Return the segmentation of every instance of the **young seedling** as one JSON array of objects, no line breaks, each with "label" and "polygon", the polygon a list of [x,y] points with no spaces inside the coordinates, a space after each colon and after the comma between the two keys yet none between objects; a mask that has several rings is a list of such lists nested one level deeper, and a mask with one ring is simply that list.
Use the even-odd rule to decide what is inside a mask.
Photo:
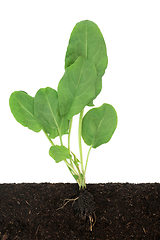
[{"label": "young seedling", "polygon": [[[16,91],[11,94],[9,101],[10,108],[13,115],[18,122],[24,126],[36,132],[40,132],[42,130],[52,145],[49,150],[49,154],[57,163],[64,161],[72,175],[79,185],[79,189],[86,189],[86,184],[85,177],[89,155],[92,148],[96,148],[105,143],[109,142],[117,126],[117,115],[115,109],[110,105],[105,103],[101,106],[90,110],[83,117],[84,108],[87,106],[93,107],[93,101],[101,91],[102,87],[102,77],[104,74],[108,64],[108,60],[105,42],[101,32],[97,25],[93,21],[85,20],[76,24],[71,34],[65,58],[65,73],[59,82],[57,91],[49,87],[39,89],[34,97],[32,97],[23,91]],[[78,158],[71,149],[70,142],[72,123],[73,117],[79,113],[78,137],[80,157]],[[83,162],[82,145],[82,138],[89,148],[85,163]],[[64,146],[62,138],[63,134],[68,134],[68,146]],[[60,145],[55,145],[54,140],[58,135],[60,139]]]}]

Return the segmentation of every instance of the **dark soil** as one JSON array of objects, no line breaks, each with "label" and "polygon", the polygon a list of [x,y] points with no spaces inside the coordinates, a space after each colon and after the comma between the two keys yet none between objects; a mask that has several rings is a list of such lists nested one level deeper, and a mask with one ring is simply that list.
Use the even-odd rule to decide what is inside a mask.
[{"label": "dark soil", "polygon": [[44,183],[39,184],[33,183],[21,184],[0,184],[0,240],[43,240],[47,239],[64,240],[85,240],[89,239],[104,240],[118,239],[127,240],[133,239],[138,240],[148,239],[149,240],[160,240],[160,183],[134,184],[125,183],[87,184],[87,191],[79,191],[77,184],[66,184],[60,183],[56,184]]}]

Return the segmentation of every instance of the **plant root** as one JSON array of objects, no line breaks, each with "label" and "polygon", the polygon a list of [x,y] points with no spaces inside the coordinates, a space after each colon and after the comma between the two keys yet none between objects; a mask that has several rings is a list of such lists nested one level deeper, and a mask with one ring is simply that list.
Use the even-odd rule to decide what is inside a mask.
[{"label": "plant root", "polygon": [[82,190],[79,196],[73,199],[68,199],[68,198],[63,201],[63,205],[55,210],[58,210],[63,209],[69,202],[73,201],[72,205],[74,210],[77,216],[78,215],[80,219],[80,220],[85,221],[85,226],[86,230],[92,231],[94,226],[96,222],[95,205],[92,194],[90,193],[86,190]]},{"label": "plant root", "polygon": [[92,194],[90,193],[85,189],[86,190],[82,190],[77,201],[74,201],[73,205],[75,212],[79,217],[81,220],[85,221],[86,229],[92,231],[94,224],[95,226],[96,220],[95,207],[95,203],[94,203]]},{"label": "plant root", "polygon": [[96,217],[95,212],[93,212],[94,218],[90,215],[89,216],[89,224],[90,224],[88,229],[85,230],[88,230],[92,231],[94,224],[95,226],[96,221]]},{"label": "plant root", "polygon": [[[73,201],[72,206],[73,204],[79,197],[74,198],[76,199],[66,199],[63,201],[63,205],[55,210],[58,210],[64,208],[64,206],[68,204],[68,202]],[[64,202],[67,200],[67,202],[65,204]]]}]

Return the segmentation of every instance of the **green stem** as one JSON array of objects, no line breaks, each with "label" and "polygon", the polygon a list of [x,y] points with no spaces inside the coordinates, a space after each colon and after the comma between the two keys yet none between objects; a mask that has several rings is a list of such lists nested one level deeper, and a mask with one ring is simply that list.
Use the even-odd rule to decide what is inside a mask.
[{"label": "green stem", "polygon": [[[70,138],[71,134],[72,122],[73,118],[72,118],[69,123],[69,127],[68,140],[68,149],[70,153]],[[73,164],[72,159],[70,159],[70,163],[73,168],[74,168]]]},{"label": "green stem", "polygon": [[84,177],[85,177],[87,166],[90,152],[93,145],[91,145],[88,151],[86,162],[85,166]]},{"label": "green stem", "polygon": [[85,173],[83,163],[82,147],[81,137],[82,131],[82,121],[84,109],[80,112],[79,122],[78,135],[79,147],[80,157],[81,169],[82,173],[80,175],[81,183],[80,187],[82,187],[84,189],[86,187],[85,180]]},{"label": "green stem", "polygon": [[70,120],[69,127],[68,140],[68,147],[70,153],[70,140],[71,132],[72,122],[73,118]]},{"label": "green stem", "polygon": [[81,173],[79,167],[75,162],[75,157],[77,159],[74,153],[72,152],[71,152],[74,157],[74,161],[72,160],[71,159],[72,163],[72,166],[74,162],[75,167],[76,167],[79,173],[80,176]]},{"label": "green stem", "polygon": [[52,146],[54,146],[54,143],[53,142],[46,132],[42,129],[44,133],[48,139]]},{"label": "green stem", "polygon": [[72,167],[70,163],[67,163],[69,162],[65,159],[64,161],[69,168],[76,174],[74,175],[78,175],[77,171],[75,170],[73,166]]},{"label": "green stem", "polygon": [[60,137],[60,141],[62,147],[63,146],[62,137],[63,136],[58,136]]},{"label": "green stem", "polygon": [[71,158],[70,160],[70,164],[74,169],[74,166]]},{"label": "green stem", "polygon": [[73,177],[77,182],[80,187],[80,183],[79,179],[75,179],[74,175],[70,167],[67,165],[68,168]]},{"label": "green stem", "polygon": [[82,121],[84,108],[80,113],[79,121],[78,136],[79,146],[80,158],[81,166],[82,174],[84,174],[83,158],[82,151],[81,135],[82,127]]}]

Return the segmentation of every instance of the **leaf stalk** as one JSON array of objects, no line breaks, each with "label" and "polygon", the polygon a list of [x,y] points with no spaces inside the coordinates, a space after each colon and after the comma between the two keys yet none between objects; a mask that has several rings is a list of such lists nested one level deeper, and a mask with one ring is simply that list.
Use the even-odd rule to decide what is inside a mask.
[{"label": "leaf stalk", "polygon": [[81,138],[82,132],[82,123],[84,108],[80,113],[79,120],[78,135],[79,148],[80,158],[81,167],[82,175],[81,173],[82,184],[82,188],[85,188],[86,185],[85,182],[84,172],[85,174],[84,169],[83,161],[82,146]]},{"label": "leaf stalk", "polygon": [[42,129],[44,133],[48,139],[52,146],[54,146],[54,144],[50,137],[48,135],[44,130],[45,129]]},{"label": "leaf stalk", "polygon": [[85,176],[88,162],[89,156],[91,150],[93,145],[91,145],[88,151],[86,162],[85,167],[84,176]]}]

